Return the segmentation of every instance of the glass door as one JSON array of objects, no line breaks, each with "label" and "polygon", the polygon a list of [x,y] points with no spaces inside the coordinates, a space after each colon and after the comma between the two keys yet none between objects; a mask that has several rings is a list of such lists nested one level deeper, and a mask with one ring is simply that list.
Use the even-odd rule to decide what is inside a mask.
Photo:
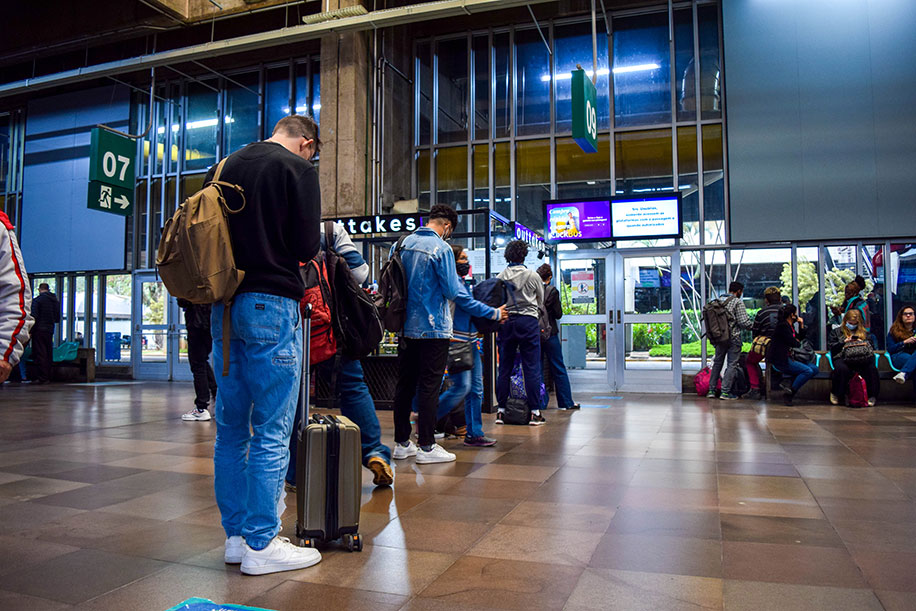
[{"label": "glass door", "polygon": [[139,272],[134,275],[132,331],[129,338],[131,357],[134,368],[134,377],[138,379],[159,380],[190,380],[191,376],[187,360],[187,337],[182,316],[175,300],[168,293],[161,279],[151,272]]},{"label": "glass door", "polygon": [[676,250],[660,251],[653,250],[630,254],[617,253],[614,258],[615,272],[614,308],[608,311],[608,326],[613,326],[613,352],[620,356],[616,361],[612,379],[612,388],[626,392],[681,393],[681,381],[680,274],[673,275],[671,270],[680,271],[679,254]]}]

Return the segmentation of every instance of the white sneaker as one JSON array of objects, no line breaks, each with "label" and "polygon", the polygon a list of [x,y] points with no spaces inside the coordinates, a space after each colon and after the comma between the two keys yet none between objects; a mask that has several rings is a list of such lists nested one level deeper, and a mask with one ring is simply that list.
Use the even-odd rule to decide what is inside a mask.
[{"label": "white sneaker", "polygon": [[245,546],[243,537],[239,536],[233,536],[226,539],[225,545],[224,562],[227,564],[239,564],[242,562],[245,551]]},{"label": "white sneaker", "polygon": [[405,459],[417,455],[418,449],[416,445],[413,441],[408,441],[408,445],[404,446],[399,443],[395,443],[393,453],[393,459],[398,460]]},{"label": "white sneaker", "polygon": [[306,547],[299,547],[290,543],[289,539],[284,537],[275,537],[263,550],[254,550],[245,544],[245,552],[241,564],[241,573],[249,575],[260,575],[278,572],[303,569],[317,564],[321,559],[321,554],[317,549]]},{"label": "white sneaker", "polygon": [[433,444],[430,451],[426,452],[421,448],[418,449],[416,456],[416,464],[425,464],[451,462],[456,460],[456,455],[447,451],[437,444]]},{"label": "white sneaker", "polygon": [[205,409],[201,411],[195,408],[182,415],[182,421],[207,421],[211,420],[211,415],[209,411]]},{"label": "white sneaker", "polygon": [[830,393],[829,398],[831,405],[838,405],[839,401],[838,397],[834,393]]},{"label": "white sneaker", "polygon": [[898,372],[893,378],[894,381],[899,384],[905,384],[906,380],[906,374],[903,372]]}]

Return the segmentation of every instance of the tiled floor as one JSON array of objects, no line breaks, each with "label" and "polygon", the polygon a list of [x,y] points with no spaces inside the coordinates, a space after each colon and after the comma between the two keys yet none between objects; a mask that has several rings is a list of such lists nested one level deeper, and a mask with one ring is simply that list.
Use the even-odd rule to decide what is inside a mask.
[{"label": "tiled floor", "polygon": [[[452,440],[444,444],[458,453],[458,463],[422,466],[401,461],[394,489],[373,489],[365,471],[361,528],[367,546],[361,554],[328,548],[320,565],[304,571],[249,578],[222,563],[223,536],[212,494],[212,443],[216,424],[181,422],[192,396],[189,384],[147,383],[3,388],[0,392],[0,610],[78,609],[163,611],[192,595],[283,611],[298,609],[447,610],[474,609],[778,609],[916,609],[916,409],[908,406],[855,410],[806,403],[790,408],[762,403],[710,401],[692,396],[579,397],[586,407],[577,413],[547,411],[547,427],[496,427],[486,414],[485,425],[500,442],[492,449],[469,450]],[[391,439],[391,413],[380,412],[387,442]],[[285,535],[294,531],[294,510],[285,512]]]}]

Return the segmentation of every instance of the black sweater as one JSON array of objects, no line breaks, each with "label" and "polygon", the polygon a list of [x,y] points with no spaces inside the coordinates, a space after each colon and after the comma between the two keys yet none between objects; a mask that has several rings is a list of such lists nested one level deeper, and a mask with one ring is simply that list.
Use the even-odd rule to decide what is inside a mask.
[{"label": "black sweater", "polygon": [[[276,143],[264,141],[251,144],[228,157],[219,180],[243,187],[247,202],[243,211],[228,216],[236,266],[246,273],[236,293],[257,292],[287,297],[298,301],[304,293],[304,287],[298,271],[299,263],[311,260],[319,251],[321,209],[318,176],[314,166]],[[224,189],[230,207],[236,209],[241,201],[232,189]],[[206,176],[211,181],[216,166]]]},{"label": "black sweater", "polygon": [[558,334],[558,329],[557,320],[561,318],[563,314],[558,290],[552,286],[545,286],[545,290],[544,305],[547,312],[551,330],[551,337]]},{"label": "black sweater", "polygon": [[31,313],[35,321],[34,328],[36,331],[40,331],[53,333],[56,323],[60,321],[61,317],[61,305],[56,295],[52,292],[48,291],[40,294],[32,300]]},{"label": "black sweater", "polygon": [[790,349],[795,348],[800,346],[800,340],[804,338],[806,330],[804,327],[796,334],[791,326],[786,321],[781,321],[777,325],[773,334],[767,355],[767,360],[772,364],[776,366],[785,365],[788,361],[790,357]]}]

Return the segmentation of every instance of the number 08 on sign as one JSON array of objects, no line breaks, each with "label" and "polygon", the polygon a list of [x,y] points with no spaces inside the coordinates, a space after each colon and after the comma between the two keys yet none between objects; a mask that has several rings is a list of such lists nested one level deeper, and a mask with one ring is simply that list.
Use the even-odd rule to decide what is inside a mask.
[{"label": "number 08 on sign", "polygon": [[135,182],[136,144],[133,139],[99,128],[94,128],[91,133],[91,143],[89,161],[89,175],[88,208],[128,216],[132,213]]},{"label": "number 08 on sign", "polygon": [[586,74],[585,70],[578,69],[572,71],[571,85],[572,93],[572,134],[574,139],[583,151],[587,153],[597,152],[597,128],[596,89],[590,78]]}]

